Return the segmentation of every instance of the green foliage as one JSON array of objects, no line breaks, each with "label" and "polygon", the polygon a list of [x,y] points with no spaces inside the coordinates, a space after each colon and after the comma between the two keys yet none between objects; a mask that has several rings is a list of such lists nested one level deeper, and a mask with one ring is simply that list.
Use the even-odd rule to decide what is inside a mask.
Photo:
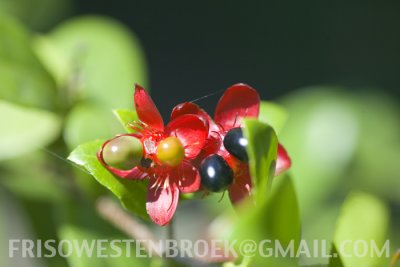
[{"label": "green foliage", "polygon": [[[52,238],[57,228],[60,238],[72,240],[115,238],[122,238],[110,225],[97,227],[105,222],[95,214],[93,205],[82,205],[90,198],[86,187],[94,188],[92,182],[98,186],[91,195],[92,199],[105,192],[97,188],[110,190],[128,210],[143,218],[149,218],[145,210],[147,182],[121,179],[113,175],[97,161],[96,154],[103,141],[85,142],[97,139],[109,139],[118,133],[134,131],[127,125],[138,119],[133,107],[133,84],[138,83],[147,87],[147,68],[142,49],[138,41],[127,28],[112,19],[92,16],[72,19],[58,26],[49,33],[32,38],[31,34],[21,23],[5,14],[11,14],[36,28],[46,27],[66,10],[68,0],[57,1],[45,0],[0,0],[0,120],[2,124],[0,132],[0,190],[2,214],[11,213],[10,219],[0,221],[0,234],[5,241],[12,222],[23,222],[23,226],[13,226],[14,231],[27,231],[30,222],[39,238]],[[250,201],[238,209],[239,219],[230,221],[223,229],[232,240],[248,240],[279,239],[284,246],[294,239],[296,249],[300,236],[300,204],[302,212],[303,239],[329,239],[338,213],[341,197],[354,188],[367,190],[397,205],[400,201],[398,191],[399,185],[400,128],[398,103],[381,94],[364,92],[352,94],[338,88],[321,86],[301,90],[286,97],[281,102],[288,112],[275,103],[262,101],[259,120],[244,120],[244,133],[249,141],[250,168],[254,189],[255,206]],[[375,240],[379,246],[385,240],[389,218],[386,205],[379,199],[363,193],[352,193],[346,201],[338,219],[331,252],[336,253],[341,241],[350,239]],[[150,266],[150,259],[124,258],[79,258],[75,254],[67,260],[70,266]],[[78,146],[69,157],[78,167],[96,177],[82,177],[86,184],[73,182],[71,166],[38,150],[51,144],[59,154],[67,153],[61,138],[61,131],[66,144],[71,148]],[[294,163],[291,171],[293,178],[286,176],[277,177],[272,184],[278,142],[276,133],[287,149]],[[377,257],[351,258],[340,255],[329,262],[329,267],[382,266],[388,264]],[[298,266],[298,261],[254,256],[232,266]],[[53,211],[73,212],[52,225]],[[14,205],[18,200],[26,206],[27,214],[20,216],[10,212],[22,209]],[[214,201],[211,213],[218,209],[221,213],[230,205],[225,197],[225,202],[216,206]],[[76,198],[75,189],[84,196],[67,208],[62,204]],[[190,224],[197,209],[184,216],[184,224]]]},{"label": "green foliage", "polygon": [[[1,176],[1,185],[5,187],[19,197],[31,200],[44,201],[49,201],[54,203],[58,203],[68,198],[66,179],[59,173],[65,171],[65,168],[63,164],[58,165],[59,158],[51,159],[52,156],[43,151],[35,151],[31,153],[22,155],[15,158],[2,161]],[[57,164],[53,164],[56,159]]]},{"label": "green foliage", "polygon": [[[73,89],[67,88],[64,80],[65,76],[68,72],[69,65],[72,64],[68,61],[66,61],[62,53],[55,43],[49,36],[36,34],[32,41],[33,50],[43,65],[44,68],[51,74],[55,81],[57,86],[60,90],[60,93],[64,94],[65,98],[67,95],[68,91]],[[63,99],[63,105],[67,106],[72,103],[65,103],[67,100],[70,101],[69,99]],[[72,79],[74,78],[70,77]]]},{"label": "green foliage", "polygon": [[[380,258],[376,255],[374,255],[373,246],[369,246],[367,255],[361,255],[366,252],[361,248],[356,246],[356,243],[344,246],[344,241],[349,242],[354,242],[358,240],[364,241],[369,245],[373,240],[380,251],[385,241],[389,222],[389,211],[385,204],[380,200],[373,196],[363,193],[353,192],[346,200],[342,207],[340,215],[338,219],[334,239],[334,244],[338,251],[345,254],[340,256],[344,267],[371,266],[383,266],[385,261],[384,255]],[[330,266],[336,266],[332,264]],[[360,255],[355,254],[360,253]]]},{"label": "green foliage", "polygon": [[[296,195],[293,183],[290,177],[286,176],[280,177],[275,186],[271,188],[271,184],[274,173],[277,154],[277,149],[278,141],[275,133],[271,126],[254,119],[246,119],[244,122],[244,134],[249,142],[248,148],[249,160],[249,167],[251,172],[253,184],[253,193],[258,204],[254,206],[254,199],[250,199],[244,203],[239,208],[239,215],[232,226],[224,224],[224,229],[221,229],[222,235],[227,235],[230,240],[239,242],[247,240],[251,240],[258,244],[263,240],[279,240],[284,247],[291,244],[296,251],[300,238],[300,214]],[[270,257],[262,257],[257,250],[253,255],[240,255],[243,256],[250,256],[250,259],[246,257],[242,263],[237,266],[248,266],[250,262],[262,267],[267,264],[277,264],[287,266],[297,266],[296,260]],[[279,124],[279,115],[275,118],[273,113],[270,118]],[[231,215],[226,215],[228,220],[232,220]],[[240,247],[236,246],[236,251],[241,251]],[[269,246],[273,248],[273,244]]]},{"label": "green foliage", "polygon": [[339,253],[338,252],[335,245],[332,245],[331,255],[333,255],[333,257],[329,260],[329,264],[328,267],[344,267],[344,266]]},{"label": "green foliage", "polygon": [[[340,181],[340,177],[345,177],[347,168],[356,148],[359,131],[357,118],[351,98],[338,88],[326,87],[314,87],[301,90],[283,99],[282,103],[288,110],[290,116],[280,140],[290,153],[293,163],[291,171],[295,174],[294,179],[299,196],[301,196],[300,203],[305,216],[314,216],[313,212],[324,200]],[[318,188],[318,190],[309,190],[312,188]]]},{"label": "green foliage", "polygon": [[274,174],[277,156],[277,150],[278,142],[277,137],[274,131],[270,126],[255,119],[246,119],[244,122],[244,128],[243,132],[248,141],[248,148],[247,150],[249,158],[249,166],[252,179],[254,194],[256,195],[256,199],[262,203],[268,195],[268,190],[272,181],[271,180]]},{"label": "green foliage", "polygon": [[[280,140],[289,152],[293,163],[291,170],[296,187],[302,212],[302,221],[304,225],[303,236],[306,240],[322,239],[331,240],[333,235],[334,223],[339,211],[343,196],[352,190],[361,190],[373,193],[387,201],[399,203],[398,189],[400,185],[399,175],[400,171],[399,165],[396,160],[400,157],[400,125],[398,120],[400,112],[397,101],[375,90],[360,90],[355,93],[336,87],[319,86],[300,89],[284,97],[280,102],[288,111],[290,115],[284,130],[280,136]],[[324,259],[315,259],[313,263],[320,262]]]},{"label": "green foliage", "polygon": [[[150,257],[135,257],[136,253],[135,244],[132,243],[130,247],[130,251],[127,251],[127,246],[122,243],[114,245],[119,248],[118,250],[110,245],[110,242],[117,237],[114,230],[114,236],[107,235],[110,233],[104,233],[79,226],[75,224],[66,224],[60,228],[59,235],[62,240],[69,240],[78,244],[83,244],[86,240],[88,243],[88,247],[93,249],[93,255],[96,255],[97,246],[95,245],[97,240],[107,241],[101,244],[101,247],[106,249],[101,251],[102,255],[111,255],[104,258],[87,255],[83,252],[81,256],[76,249],[73,254],[66,258],[70,267],[84,267],[88,266],[109,267],[123,267],[128,265],[143,266],[149,266],[150,261]],[[143,249],[140,253],[144,254]],[[91,218],[94,219],[99,219],[95,218]]]},{"label": "green foliage", "polygon": [[[8,240],[13,239],[36,239],[32,224],[31,217],[27,215],[27,210],[22,206],[23,199],[12,194],[7,190],[0,186],[0,214],[2,214],[2,218],[0,221],[0,235],[2,242],[0,242],[0,256],[2,256],[2,266],[13,266],[17,262],[23,266],[38,266],[42,263],[41,259],[32,257],[18,257],[17,252],[14,257],[9,257],[8,251],[9,249]],[[35,210],[33,212],[39,212],[41,211]],[[56,265],[61,267],[64,265]]]},{"label": "green foliage", "polygon": [[136,132],[131,128],[129,126],[129,124],[135,121],[138,121],[138,117],[136,112],[132,110],[126,109],[117,109],[113,110],[113,112],[116,117],[121,124],[124,128],[126,132],[131,133]]},{"label": "green foliage", "polygon": [[[284,176],[279,178],[274,185],[272,192],[269,196],[266,201],[255,206],[251,203],[245,203],[239,211],[239,218],[233,227],[231,239],[240,241],[247,240],[253,240],[258,244],[263,240],[279,240],[282,247],[293,246],[295,253],[299,243],[301,227],[300,226],[300,214],[295,189],[292,181],[289,176]],[[258,266],[264,266],[268,264],[279,264],[285,266],[297,266],[295,258],[289,259],[270,257],[263,257],[256,251],[253,261]],[[274,244],[272,243],[265,246],[267,248],[274,248]],[[262,251],[267,255],[269,251]]]},{"label": "green foliage", "polygon": [[[102,219],[95,211],[92,206],[82,200],[69,202],[60,213],[61,220],[58,232],[59,240],[68,240],[71,242],[76,243],[78,248],[82,248],[83,252],[82,255],[79,255],[79,249],[73,251],[72,255],[66,258],[69,266],[74,267],[98,266],[103,267],[136,266],[149,266],[151,259],[148,257],[136,257],[136,244],[132,242],[128,246],[124,243],[117,243],[112,246],[110,243],[113,240],[126,240],[127,238],[111,225]],[[99,252],[104,255],[110,255],[107,257],[97,257],[98,245],[95,243],[100,240],[100,247],[106,249]],[[84,242],[87,242],[88,254],[85,253]],[[146,254],[141,247],[141,255]],[[90,255],[90,249],[93,249],[93,256]],[[115,256],[119,254],[122,254],[118,257]]]},{"label": "green foliage", "polygon": [[[359,129],[353,99],[349,94],[339,88],[321,86],[304,88],[283,98],[281,102],[290,115],[280,138],[280,142],[285,146],[291,157],[292,163],[291,171],[298,196],[302,219],[302,224],[306,226],[303,231],[303,238],[309,242],[316,239],[323,239],[331,242],[336,219],[341,203],[340,199],[333,196],[334,192],[339,192],[343,195],[347,194],[352,178],[347,170],[356,150]],[[310,265],[326,261],[322,258],[309,259],[305,262]],[[337,201],[329,201],[333,198]]]},{"label": "green foliage", "polygon": [[[121,24],[109,18],[90,16],[70,20],[65,22],[52,31],[49,35],[50,40],[61,54],[60,56],[69,63],[66,74],[64,73],[64,83],[67,85],[73,82],[73,88],[78,95],[82,98],[95,100],[103,105],[105,109],[116,108],[130,108],[133,104],[133,86],[135,82],[147,87],[146,72],[146,63],[140,46],[137,40],[127,28]],[[71,81],[71,76],[76,78]]]},{"label": "green foliage", "polygon": [[267,101],[261,101],[259,117],[259,120],[268,124],[274,129],[277,134],[278,134],[283,130],[284,126],[285,125],[288,118],[288,114],[286,110],[281,106],[273,102]]},{"label": "green foliage", "polygon": [[[364,91],[354,94],[340,88],[321,86],[301,89],[289,95],[282,100],[282,104],[288,109],[290,116],[280,139],[289,151],[294,163],[292,170],[295,175],[295,183],[301,197],[301,205],[306,215],[314,216],[308,211],[316,209],[315,204],[321,203],[336,190],[346,193],[352,188],[364,189],[397,201],[399,196],[396,189],[400,184],[399,174],[400,170],[396,160],[400,155],[400,125],[398,121],[400,110],[396,101],[376,91]],[[310,186],[316,186],[320,190],[309,190]],[[340,182],[345,182],[346,187],[341,186]],[[376,179],[377,175],[381,179]]]},{"label": "green foliage", "polygon": [[134,82],[146,86],[147,82],[146,64],[142,50],[138,41],[129,30],[119,23],[109,18],[92,16],[87,16],[67,21],[57,27],[49,34],[36,39],[35,44],[35,50],[48,70],[53,74],[61,91],[60,93],[63,99],[63,108],[71,111],[67,114],[64,135],[66,143],[71,149],[82,143],[98,138],[107,138],[122,131],[109,111],[116,108],[133,108],[133,90]]},{"label": "green foliage", "polygon": [[[60,238],[72,239],[105,238],[112,237],[107,233],[100,231],[94,226],[101,224],[101,219],[95,216],[87,218],[92,224],[83,226],[78,221],[61,222],[61,226],[52,224],[52,206],[61,213],[67,208],[62,204],[86,191],[82,185],[71,179],[72,172],[71,167],[60,159],[67,149],[59,136],[63,125],[65,142],[72,147],[89,140],[112,137],[115,133],[121,133],[123,129],[110,111],[118,107],[127,108],[133,106],[132,90],[135,82],[145,86],[147,82],[145,60],[137,40],[126,28],[114,20],[98,17],[90,17],[75,19],[67,22],[48,34],[33,39],[28,31],[14,19],[4,15],[3,11],[13,13],[27,21],[32,21],[38,18],[38,9],[52,6],[45,4],[46,0],[37,0],[31,3],[33,8],[17,9],[22,0],[14,1],[0,0],[0,98],[0,118],[2,125],[0,132],[0,172],[1,180],[0,191],[5,187],[26,204],[31,216],[23,220],[34,225],[33,229],[39,238],[54,238],[54,228],[60,228]],[[130,211],[146,219],[145,202],[147,187],[146,181],[128,181],[117,178],[110,174],[97,160],[96,153],[102,142],[79,146],[71,155],[71,160],[80,164],[82,169],[86,168],[104,187],[110,189]],[[149,259],[136,260],[131,258],[99,260],[78,259],[74,256],[68,259],[70,266],[85,266],[89,265],[104,266],[149,265]],[[126,120],[135,116],[135,112],[118,110],[116,114]],[[93,206],[85,205],[83,214],[93,213]],[[88,196],[84,193],[80,201],[86,201]],[[43,148],[54,142],[50,149]],[[49,265],[56,262],[50,259]],[[83,203],[73,204],[78,207]],[[0,227],[1,234],[4,228]],[[25,17],[29,13],[30,18]]]},{"label": "green foliage", "polygon": [[70,11],[71,7],[71,0],[56,0],[58,1],[50,0],[0,0],[0,15],[7,14],[12,15],[25,23],[31,27],[41,30],[47,28],[52,24],[56,22],[66,15]]},{"label": "green foliage", "polygon": [[6,100],[16,103],[29,106],[48,109],[54,109],[57,104],[56,93],[54,81],[36,57],[31,46],[31,38],[28,32],[17,21],[3,14],[0,18],[0,34],[1,38],[0,47],[0,98]]},{"label": "green foliage", "polygon": [[[6,240],[7,235],[6,234],[6,227],[5,220],[0,220],[0,240]],[[0,194],[0,210],[1,214],[6,214],[6,206],[5,197],[3,193],[1,196]],[[3,243],[0,243],[0,257],[3,257],[1,258],[6,259],[6,247],[5,242],[1,242]]]},{"label": "green foliage", "polygon": [[141,217],[147,219],[148,217],[145,207],[146,205],[146,201],[147,183],[144,181],[138,181],[122,179],[115,176],[108,171],[99,161],[96,156],[96,155],[104,141],[100,140],[80,145],[72,152],[68,158],[71,161],[84,168],[101,184],[107,188],[118,197],[121,202],[128,210]]},{"label": "green foliage", "polygon": [[18,156],[30,152],[47,145],[53,141],[58,137],[61,127],[60,119],[53,113],[47,111],[31,108],[27,108],[4,101],[0,101],[0,120],[2,123],[0,134],[0,160],[2,160]]},{"label": "green foliage", "polygon": [[123,132],[123,129],[115,119],[110,110],[106,110],[101,105],[94,103],[88,103],[84,102],[74,106],[74,107],[68,115],[65,122],[64,134],[64,138],[69,147],[73,148],[82,143],[101,138],[108,139],[119,133]]},{"label": "green foliage", "polygon": [[352,187],[371,192],[385,198],[390,201],[400,203],[400,196],[398,188],[400,187],[400,164],[397,163],[400,156],[400,125],[399,121],[400,113],[400,105],[394,99],[387,95],[377,92],[370,91],[357,97],[357,114],[359,118],[359,140],[352,169],[352,174],[354,178],[352,181]]}]

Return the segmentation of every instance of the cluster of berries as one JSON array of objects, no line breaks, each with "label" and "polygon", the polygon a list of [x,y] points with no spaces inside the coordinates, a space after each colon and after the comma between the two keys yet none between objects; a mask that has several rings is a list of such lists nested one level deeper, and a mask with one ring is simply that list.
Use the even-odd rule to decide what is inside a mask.
[{"label": "cluster of berries", "polygon": [[[245,84],[236,84],[227,89],[219,101],[215,113],[214,120],[202,109],[197,105],[191,102],[187,102],[177,105],[172,111],[169,124],[165,125],[161,116],[153,101],[143,88],[136,85],[134,96],[134,102],[139,121],[133,122],[129,125],[135,132],[119,135],[105,142],[98,153],[98,159],[107,169],[115,175],[122,178],[139,180],[148,179],[148,185],[146,209],[151,219],[160,226],[168,224],[176,210],[180,193],[192,193],[201,190],[208,192],[221,192],[228,189],[230,199],[234,203],[239,202],[251,193],[251,178],[249,173],[247,147],[248,142],[243,135],[241,126],[244,118],[258,118],[260,106],[260,97],[256,90]],[[284,148],[279,144],[275,174],[277,175],[290,167],[291,162]]]}]

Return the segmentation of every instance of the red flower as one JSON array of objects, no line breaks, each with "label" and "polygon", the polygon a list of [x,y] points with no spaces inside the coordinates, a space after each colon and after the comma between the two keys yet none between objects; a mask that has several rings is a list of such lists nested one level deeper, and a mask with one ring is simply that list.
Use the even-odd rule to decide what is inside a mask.
[{"label": "red flower", "polygon": [[[244,84],[235,84],[226,90],[217,105],[213,121],[207,113],[194,103],[187,102],[177,105],[173,110],[171,116],[171,120],[190,114],[195,114],[201,117],[209,123],[209,130],[207,142],[202,152],[198,158],[198,162],[207,156],[213,154],[218,154],[222,156],[233,170],[234,176],[233,182],[228,189],[230,198],[233,203],[240,201],[251,193],[251,178],[249,172],[248,164],[239,160],[233,156],[227,151],[222,143],[223,138],[230,129],[242,126],[243,118],[257,118],[259,114],[260,104],[260,98],[258,92],[249,86]],[[283,146],[278,144],[278,155],[275,173],[277,175],[291,167],[291,161]]]},{"label": "red flower", "polygon": [[165,128],[161,115],[150,97],[142,87],[136,85],[134,96],[134,101],[136,109],[140,122],[133,123],[131,127],[137,131],[132,134],[126,134],[122,136],[132,136],[140,139],[143,145],[143,158],[140,164],[129,170],[123,170],[115,168],[106,164],[103,153],[104,147],[118,136],[104,143],[98,154],[98,158],[109,171],[120,177],[130,179],[149,179],[146,208],[149,215],[154,222],[160,225],[165,225],[169,223],[177,207],[180,192],[185,193],[190,193],[199,190],[200,184],[200,178],[199,173],[192,163],[192,160],[198,156],[205,144],[208,133],[208,126],[206,121],[199,116],[192,114],[186,114],[173,119]]}]

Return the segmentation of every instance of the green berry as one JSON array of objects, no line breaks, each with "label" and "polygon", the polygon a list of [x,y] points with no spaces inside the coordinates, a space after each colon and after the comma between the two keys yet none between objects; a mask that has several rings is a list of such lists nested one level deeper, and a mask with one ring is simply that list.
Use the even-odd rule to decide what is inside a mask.
[{"label": "green berry", "polygon": [[112,167],[123,170],[127,170],[131,169],[139,164],[143,156],[143,146],[140,140],[135,137],[131,136],[121,136],[112,140],[105,145],[103,149],[103,158],[106,164]]}]

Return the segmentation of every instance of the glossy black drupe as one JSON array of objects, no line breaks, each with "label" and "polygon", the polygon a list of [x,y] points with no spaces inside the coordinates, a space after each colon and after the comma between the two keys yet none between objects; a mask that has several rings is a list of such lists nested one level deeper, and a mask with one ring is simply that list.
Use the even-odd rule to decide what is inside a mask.
[{"label": "glossy black drupe", "polygon": [[248,162],[248,157],[247,150],[248,140],[243,136],[243,132],[241,128],[239,126],[238,128],[234,128],[228,131],[223,141],[224,146],[228,152],[241,161],[246,162]]},{"label": "glossy black drupe", "polygon": [[221,156],[217,155],[211,155],[204,159],[201,164],[200,169],[201,182],[203,187],[212,192],[220,192],[226,189],[233,181],[233,171],[227,163]]}]

